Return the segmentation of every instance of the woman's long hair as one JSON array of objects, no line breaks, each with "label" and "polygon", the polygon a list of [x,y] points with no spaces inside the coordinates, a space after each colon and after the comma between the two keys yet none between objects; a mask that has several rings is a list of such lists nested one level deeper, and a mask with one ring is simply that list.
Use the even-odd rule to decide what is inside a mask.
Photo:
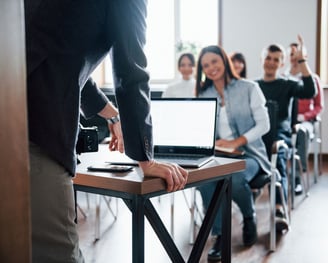
[{"label": "woman's long hair", "polygon": [[195,65],[195,58],[193,54],[191,53],[184,53],[180,55],[178,61],[178,69],[181,65],[181,62],[184,57],[187,57],[190,61],[193,68]]},{"label": "woman's long hair", "polygon": [[200,53],[197,64],[196,88],[196,97],[203,91],[207,89],[209,87],[213,85],[213,81],[207,78],[207,77],[203,72],[203,70],[201,62],[203,56],[207,53],[214,53],[218,55],[222,58],[225,67],[224,76],[224,81],[225,85],[227,85],[231,79],[239,79],[238,75],[236,74],[234,70],[230,59],[222,48],[222,47],[214,45],[212,45],[203,48]]},{"label": "woman's long hair", "polygon": [[246,78],[247,76],[247,68],[245,56],[241,53],[240,52],[237,52],[233,53],[230,57],[232,62],[234,61],[238,61],[242,63],[243,63],[244,67],[240,74],[241,79],[242,78]]}]

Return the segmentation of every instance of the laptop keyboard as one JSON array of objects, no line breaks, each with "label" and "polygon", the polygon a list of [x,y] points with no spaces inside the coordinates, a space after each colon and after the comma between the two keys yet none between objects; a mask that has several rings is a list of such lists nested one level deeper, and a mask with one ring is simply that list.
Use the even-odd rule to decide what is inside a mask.
[{"label": "laptop keyboard", "polygon": [[181,154],[157,154],[156,153],[155,158],[166,159],[170,159],[187,160],[197,160],[204,157],[204,155],[197,155]]}]

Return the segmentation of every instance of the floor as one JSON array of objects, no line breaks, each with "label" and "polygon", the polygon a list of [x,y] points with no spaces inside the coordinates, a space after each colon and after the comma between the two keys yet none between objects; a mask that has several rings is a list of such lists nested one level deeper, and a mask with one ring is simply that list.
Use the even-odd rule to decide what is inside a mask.
[{"label": "floor", "polygon": [[[256,203],[256,208],[258,223],[258,242],[250,248],[243,247],[241,237],[242,219],[237,207],[233,204],[232,215],[232,262],[264,263],[328,263],[328,253],[324,250],[328,249],[328,165],[325,161],[323,173],[319,178],[318,183],[314,184],[311,176],[311,185],[309,197],[301,196],[296,197],[295,206],[291,213],[291,229],[286,234],[278,236],[276,252],[268,253],[269,243],[269,213],[268,196],[266,191],[260,196]],[[95,209],[98,198],[96,195],[78,192],[78,203],[80,208],[78,215],[78,227],[80,238],[80,246],[87,263],[102,263],[109,262],[113,263],[132,262],[131,253],[131,214],[122,201],[114,198],[109,201],[113,214],[107,207],[104,197],[100,197],[100,210]],[[189,201],[190,191],[185,189],[185,195],[181,192],[174,193],[174,239],[184,258],[187,259],[192,247],[189,243],[190,235],[190,215],[186,201]],[[171,261],[162,247],[147,221],[146,226],[145,248],[145,262],[167,263]],[[152,201],[168,229],[171,230],[171,206],[172,194],[167,194]],[[207,262],[207,252],[213,241],[211,237],[209,237],[200,262]],[[100,215],[100,235],[96,242],[96,215],[97,210]],[[196,200],[200,202],[200,197]],[[85,213],[85,218],[82,213]]]}]

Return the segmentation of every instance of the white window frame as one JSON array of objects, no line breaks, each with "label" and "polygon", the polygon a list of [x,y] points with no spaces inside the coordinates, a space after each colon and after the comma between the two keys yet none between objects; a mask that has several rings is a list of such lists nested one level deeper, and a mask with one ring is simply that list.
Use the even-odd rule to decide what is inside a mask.
[{"label": "white window frame", "polygon": [[[181,0],[173,0],[174,8],[174,27],[173,31],[174,37],[173,44],[175,48],[177,43],[181,41],[181,18],[180,20],[181,14]],[[150,71],[150,78],[151,76],[150,83],[151,87],[157,86],[164,85],[178,78],[179,74],[177,70],[177,65],[176,65],[179,54],[174,50],[172,56],[172,61],[171,65],[164,65],[173,69],[173,74],[171,78],[161,79],[152,78]],[[96,82],[99,83],[100,81],[102,86],[107,86],[112,87],[112,75],[107,73],[111,71],[111,63],[109,57],[107,57],[101,66],[103,68],[101,76],[102,80]],[[215,24],[211,23],[212,28],[215,33],[215,39],[214,43],[207,43],[210,44],[217,44],[219,39],[218,35],[218,19],[217,17],[215,22],[217,27],[215,29]],[[209,1],[213,1],[214,4],[218,5],[219,0],[207,0]],[[148,5],[152,1],[156,0],[149,0]],[[195,2],[199,0],[197,0],[190,0]],[[195,54],[196,59],[198,54]],[[148,61],[150,60],[147,55]],[[196,17],[195,19],[201,19]],[[146,49],[147,47],[147,41],[146,43]],[[97,76],[99,78],[99,72]],[[219,15],[219,11],[217,15]]]},{"label": "white window frame", "polygon": [[319,53],[320,57],[319,62],[320,60],[319,67],[320,77],[323,83],[328,84],[328,31],[328,0],[321,0],[321,4],[318,6],[321,6],[319,12],[321,12],[320,17],[320,29],[321,27],[320,34],[320,42],[319,46],[320,50]]}]

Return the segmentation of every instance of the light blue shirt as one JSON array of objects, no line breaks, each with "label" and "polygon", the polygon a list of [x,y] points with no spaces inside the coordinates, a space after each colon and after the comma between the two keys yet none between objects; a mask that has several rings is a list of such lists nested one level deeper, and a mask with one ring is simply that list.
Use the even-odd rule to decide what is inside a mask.
[{"label": "light blue shirt", "polygon": [[[225,106],[228,119],[229,126],[233,134],[233,138],[237,138],[243,135],[247,140],[247,144],[242,147],[246,154],[247,155],[254,158],[259,162],[262,169],[266,172],[270,173],[270,164],[266,152],[265,146],[261,138],[265,134],[270,130],[270,123],[267,109],[265,105],[266,101],[264,96],[260,88],[257,83],[249,80],[241,79],[237,80],[233,79],[227,86],[224,91]],[[199,94],[199,97],[217,97],[219,106],[221,102],[221,99],[215,87],[211,86]],[[216,135],[218,140],[220,138],[218,132],[219,130],[217,121]],[[217,120],[219,119],[220,113],[220,107],[218,107],[217,116]]]}]

